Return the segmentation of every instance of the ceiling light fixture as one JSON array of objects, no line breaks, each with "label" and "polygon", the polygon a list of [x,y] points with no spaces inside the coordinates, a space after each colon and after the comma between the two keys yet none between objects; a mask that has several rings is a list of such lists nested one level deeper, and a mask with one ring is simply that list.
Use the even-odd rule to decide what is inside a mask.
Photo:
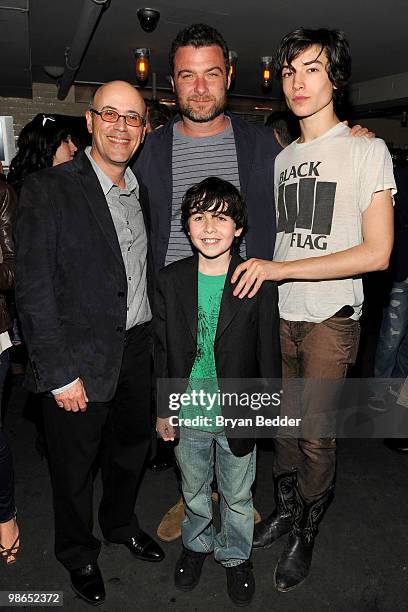
[{"label": "ceiling light fixture", "polygon": [[144,83],[148,80],[149,71],[150,49],[146,48],[138,48],[134,50],[136,62],[135,67],[136,76],[139,81]]},{"label": "ceiling light fixture", "polygon": [[272,68],[273,60],[272,56],[261,56],[262,76],[262,88],[265,90],[269,90],[272,85]]},{"label": "ceiling light fixture", "polygon": [[236,52],[232,50],[230,51],[229,52],[229,65],[230,63],[229,71],[229,75],[231,83],[235,80],[236,74],[236,67],[238,56],[237,52]]}]

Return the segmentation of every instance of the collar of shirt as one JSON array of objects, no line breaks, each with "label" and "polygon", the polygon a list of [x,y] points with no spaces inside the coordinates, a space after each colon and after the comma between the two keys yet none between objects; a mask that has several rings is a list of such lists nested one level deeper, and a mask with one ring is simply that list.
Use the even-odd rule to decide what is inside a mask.
[{"label": "collar of shirt", "polygon": [[[100,183],[102,189],[105,196],[106,197],[112,187],[118,187],[120,189],[101,169],[91,155],[91,148],[89,145],[85,150],[85,154],[86,154],[95,172]],[[134,174],[128,166],[125,171],[124,177],[125,183],[125,189],[130,192],[136,191],[136,197],[138,197],[138,185],[137,180]]]}]

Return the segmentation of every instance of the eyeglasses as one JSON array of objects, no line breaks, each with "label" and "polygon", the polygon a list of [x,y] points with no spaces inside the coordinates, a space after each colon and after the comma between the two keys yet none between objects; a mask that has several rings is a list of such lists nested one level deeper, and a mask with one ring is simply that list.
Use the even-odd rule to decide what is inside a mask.
[{"label": "eyeglasses", "polygon": [[116,111],[109,109],[100,111],[90,108],[90,112],[94,113],[100,116],[103,121],[111,123],[116,123],[122,116],[125,120],[126,124],[132,127],[140,127],[146,124],[146,120],[137,113],[132,113],[125,115],[121,115]]}]

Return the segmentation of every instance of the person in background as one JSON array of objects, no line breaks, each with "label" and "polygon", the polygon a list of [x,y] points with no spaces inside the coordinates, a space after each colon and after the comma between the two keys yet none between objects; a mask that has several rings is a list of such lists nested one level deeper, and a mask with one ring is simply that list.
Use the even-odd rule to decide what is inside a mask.
[{"label": "person in background", "polygon": [[21,131],[17,142],[17,153],[10,164],[7,180],[19,194],[24,179],[31,173],[72,160],[77,150],[76,146],[72,140],[66,122],[59,116],[41,113],[36,115]]},{"label": "person in background", "polygon": [[172,116],[171,112],[167,106],[163,104],[156,100],[145,99],[145,102],[147,110],[147,115],[146,132],[149,133],[163,126],[170,120]]},{"label": "person in background", "polygon": [[14,190],[7,183],[0,181],[0,254],[1,258],[0,269],[0,554],[7,565],[15,562],[20,548],[20,540],[19,531],[16,519],[16,509],[14,497],[14,483],[12,457],[8,443],[2,428],[1,408],[4,385],[9,367],[9,351],[11,344],[9,333],[12,323],[8,310],[6,297],[8,292],[14,288],[14,246],[12,236],[12,223],[16,205],[16,196]]},{"label": "person in background", "polygon": [[[170,443],[166,443],[160,438],[158,438],[155,443],[153,452],[154,456],[148,461],[147,465],[152,472],[159,472],[164,471],[170,468],[174,465],[174,446]],[[147,114],[146,132],[150,133],[155,130],[160,128],[170,120],[172,115],[168,107],[156,100],[145,99]]]},{"label": "person in background", "polygon": [[[72,160],[77,150],[76,146],[70,137],[70,118],[58,115],[40,113],[24,126],[19,135],[17,143],[17,153],[10,164],[7,180],[19,195],[26,177],[37,171]],[[16,307],[12,306],[13,320],[11,359],[11,371],[13,375],[23,375],[25,371],[27,362],[27,354],[18,319],[15,312]],[[35,399],[31,398],[30,404],[33,408],[32,413],[34,422],[37,429],[36,448],[42,458],[46,455],[41,411],[37,409]]]},{"label": "person in background", "polygon": [[[394,217],[395,225],[395,238],[389,273],[390,280],[392,284],[389,296],[389,300],[383,311],[383,317],[375,355],[374,376],[379,379],[394,379],[386,383],[386,387],[381,383],[381,389],[376,389],[377,394],[369,399],[369,407],[380,412],[385,411],[389,408],[388,404],[394,402],[402,381],[408,377],[408,164],[407,160],[398,160],[394,166],[395,178],[398,191],[395,197]],[[406,454],[408,453],[408,438],[387,438],[384,443],[391,450]]]},{"label": "person in background", "polygon": [[273,130],[273,134],[283,149],[299,137],[300,133],[298,121],[294,115],[288,111],[275,111],[268,116],[265,123],[265,127]]}]

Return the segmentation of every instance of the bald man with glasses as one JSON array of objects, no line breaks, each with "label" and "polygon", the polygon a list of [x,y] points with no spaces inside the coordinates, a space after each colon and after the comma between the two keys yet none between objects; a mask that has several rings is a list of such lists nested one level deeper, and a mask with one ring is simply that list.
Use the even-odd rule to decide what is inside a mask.
[{"label": "bald man with glasses", "polygon": [[151,391],[151,264],[145,189],[127,166],[145,136],[145,104],[139,93],[129,83],[114,81],[99,88],[86,115],[88,129],[92,136],[92,145],[72,161],[27,177],[22,190],[17,221],[17,305],[28,350],[30,366],[26,378],[26,387],[43,395],[44,420],[50,461],[55,513],[55,549],[57,558],[70,573],[72,587],[81,598],[94,605],[105,600],[104,584],[97,562],[102,543],[92,534],[93,465],[100,458],[103,494],[99,509],[99,521],[104,538],[110,542],[124,544],[139,560],[162,561],[164,552],[139,526],[134,510],[138,485],[151,437],[150,395]]}]

